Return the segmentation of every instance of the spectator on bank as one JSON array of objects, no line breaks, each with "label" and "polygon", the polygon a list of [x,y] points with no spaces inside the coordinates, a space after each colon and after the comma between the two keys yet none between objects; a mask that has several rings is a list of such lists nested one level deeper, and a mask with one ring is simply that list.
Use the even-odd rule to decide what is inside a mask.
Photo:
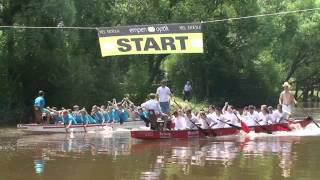
[{"label": "spectator on bank", "polygon": [[187,81],[185,85],[184,84],[183,93],[183,100],[186,101],[184,100],[190,101],[192,88],[190,81]]}]

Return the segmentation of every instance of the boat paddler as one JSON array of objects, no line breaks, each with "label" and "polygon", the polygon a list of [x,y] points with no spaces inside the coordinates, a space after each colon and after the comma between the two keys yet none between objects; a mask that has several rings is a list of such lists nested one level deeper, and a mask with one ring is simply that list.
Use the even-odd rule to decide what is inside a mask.
[{"label": "boat paddler", "polygon": [[187,109],[185,114],[186,128],[189,129],[198,129],[199,125],[200,127],[201,125],[198,120],[196,116],[192,113],[192,109]]},{"label": "boat paddler", "polygon": [[62,113],[62,117],[63,121],[66,126],[66,128],[69,128],[73,123],[73,125],[78,123],[76,122],[75,118],[67,111],[69,110],[63,110]]}]

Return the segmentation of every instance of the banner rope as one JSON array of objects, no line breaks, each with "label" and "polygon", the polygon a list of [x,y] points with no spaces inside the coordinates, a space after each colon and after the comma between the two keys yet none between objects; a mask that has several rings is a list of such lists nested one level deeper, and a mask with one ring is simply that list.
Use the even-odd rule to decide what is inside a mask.
[{"label": "banner rope", "polygon": [[[249,16],[235,17],[227,18],[223,19],[209,20],[205,21],[201,21],[202,24],[211,23],[221,22],[228,21],[238,20],[255,18],[272,16],[287,15],[287,14],[302,13],[307,12],[320,10],[320,7],[316,7],[318,8],[303,9],[297,10],[286,11],[271,13],[262,14]],[[87,30],[96,30],[99,28],[97,27],[85,27],[67,26],[63,26],[63,22],[60,22],[56,27],[52,26],[30,26],[6,25],[0,26],[0,28],[4,29],[8,28],[15,29],[68,29]]]}]

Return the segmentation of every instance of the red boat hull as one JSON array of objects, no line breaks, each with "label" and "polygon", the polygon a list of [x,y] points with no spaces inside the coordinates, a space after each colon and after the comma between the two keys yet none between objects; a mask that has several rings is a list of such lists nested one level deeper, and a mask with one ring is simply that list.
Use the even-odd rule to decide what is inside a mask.
[{"label": "red boat hull", "polygon": [[[140,131],[140,130],[135,131],[131,131],[131,136],[132,138],[143,139],[165,139],[176,138],[183,139],[194,138],[198,138],[208,136],[214,137],[216,136],[220,136],[235,135],[239,133],[239,130],[231,127],[231,128],[206,129],[196,130],[168,130],[164,131],[144,130]],[[269,125],[257,126],[251,127],[252,131],[255,131],[256,133],[267,132],[282,131],[286,131],[291,130],[290,128],[290,124],[299,124],[303,128],[307,126],[311,121],[307,119],[303,120],[299,120],[289,123],[281,123]]]}]

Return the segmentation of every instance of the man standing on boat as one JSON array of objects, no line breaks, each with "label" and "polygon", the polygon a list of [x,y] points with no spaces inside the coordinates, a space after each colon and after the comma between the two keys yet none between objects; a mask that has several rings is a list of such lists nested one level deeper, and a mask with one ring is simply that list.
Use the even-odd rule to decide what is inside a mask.
[{"label": "man standing on boat", "polygon": [[[42,117],[41,118],[46,121],[48,121],[50,115],[50,111],[47,109],[45,107],[44,91],[40,90],[38,93],[38,97],[34,100],[34,108],[35,112],[41,112]],[[38,119],[37,121],[39,121]]]},{"label": "man standing on boat", "polygon": [[166,86],[166,81],[164,80],[162,81],[161,82],[161,86],[157,88],[157,89],[156,93],[159,98],[160,105],[161,109],[162,112],[168,114],[170,111],[169,102],[171,93],[170,89]]},{"label": "man standing on boat", "polygon": [[293,105],[297,104],[297,102],[293,94],[289,91],[290,87],[290,84],[288,82],[284,82],[283,86],[284,90],[280,93],[279,102],[280,105],[282,105],[282,110],[286,117],[287,118],[291,115],[292,111],[292,109]]}]

